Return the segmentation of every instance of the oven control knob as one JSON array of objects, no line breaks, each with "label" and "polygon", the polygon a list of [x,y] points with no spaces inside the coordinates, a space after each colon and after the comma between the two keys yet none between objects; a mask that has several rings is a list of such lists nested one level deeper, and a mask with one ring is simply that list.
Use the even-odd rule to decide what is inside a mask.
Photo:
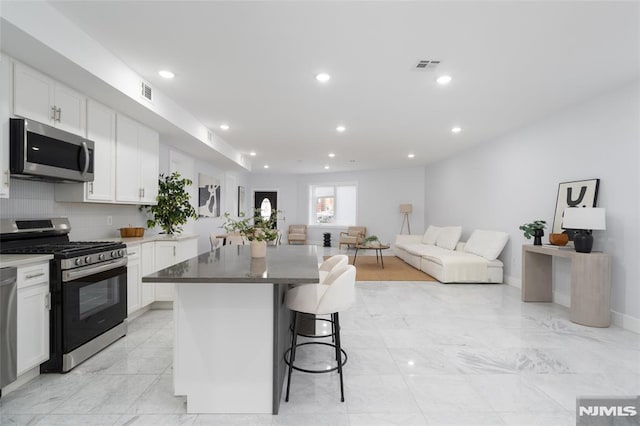
[{"label": "oven control knob", "polygon": [[116,251],[112,251],[110,254],[111,258],[115,258],[116,256]]},{"label": "oven control knob", "polygon": [[99,254],[98,256],[98,260],[104,260],[105,258],[105,254]]},{"label": "oven control knob", "polygon": [[89,263],[91,262],[91,258],[90,256],[86,256],[84,260],[86,262],[84,263]]},{"label": "oven control knob", "polygon": [[124,253],[123,250],[118,250],[118,256],[121,257],[125,254]]},{"label": "oven control knob", "polygon": [[83,262],[81,258],[76,258],[74,263],[76,264],[74,265],[81,265]]}]

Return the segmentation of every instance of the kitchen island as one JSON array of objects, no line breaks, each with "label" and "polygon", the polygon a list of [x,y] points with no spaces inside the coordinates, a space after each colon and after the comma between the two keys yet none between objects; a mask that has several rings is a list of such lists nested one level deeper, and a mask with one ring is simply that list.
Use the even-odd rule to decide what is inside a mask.
[{"label": "kitchen island", "polygon": [[284,354],[290,342],[290,313],[284,304],[284,295],[289,284],[300,284],[318,282],[318,255],[316,246],[282,246],[268,247],[266,258],[250,258],[250,246],[225,246],[143,277],[142,282],[171,283],[175,284],[174,317],[174,356],[173,371],[175,395],[186,395],[188,413],[278,413],[285,369]]}]

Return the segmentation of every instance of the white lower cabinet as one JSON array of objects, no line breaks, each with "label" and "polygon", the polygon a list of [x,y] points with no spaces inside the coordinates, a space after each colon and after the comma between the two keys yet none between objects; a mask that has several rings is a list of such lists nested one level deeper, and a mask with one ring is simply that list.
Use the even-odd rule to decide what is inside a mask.
[{"label": "white lower cabinet", "polygon": [[37,264],[21,266],[17,272],[17,375],[22,374],[49,359],[49,318],[50,302],[49,279],[49,261]]},{"label": "white lower cabinet", "polygon": [[155,301],[165,302],[174,300],[174,285],[169,283],[142,283],[142,277],[191,258],[197,256],[197,237],[178,240],[166,240],[127,244],[128,259],[127,272],[127,302],[129,314],[146,306]]},{"label": "white lower cabinet", "polygon": [[[197,238],[174,241],[157,241],[155,246],[156,252],[156,270],[160,270],[196,256],[197,256]],[[174,301],[174,285],[170,283],[157,283],[155,286],[155,300],[160,301]]]},{"label": "white lower cabinet", "polygon": [[140,244],[135,244],[131,245],[127,245],[127,312],[129,315],[142,307],[141,296],[141,265],[140,258],[141,256],[140,251],[141,247]]},{"label": "white lower cabinet", "polygon": [[[156,271],[155,264],[155,242],[149,242],[141,244],[141,256],[140,260],[141,276],[144,276],[152,273]],[[154,283],[141,283],[142,287],[141,292],[141,299],[142,307],[147,306],[155,300],[155,287]]]}]

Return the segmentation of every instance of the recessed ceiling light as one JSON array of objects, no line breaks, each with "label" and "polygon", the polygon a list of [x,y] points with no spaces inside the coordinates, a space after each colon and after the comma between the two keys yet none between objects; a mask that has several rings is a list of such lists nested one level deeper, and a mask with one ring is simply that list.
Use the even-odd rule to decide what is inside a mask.
[{"label": "recessed ceiling light", "polygon": [[329,165],[325,165],[324,168],[325,169],[327,170],[331,167]]},{"label": "recessed ceiling light", "polygon": [[415,154],[411,153],[409,155],[408,153],[408,158],[412,159],[413,158],[415,157]]},{"label": "recessed ceiling light", "polygon": [[329,152],[328,157],[333,158],[336,156],[335,153],[330,153]]},{"label": "recessed ceiling light", "polygon": [[347,127],[340,125],[336,127],[336,131],[340,132],[341,133],[345,131]]},{"label": "recessed ceiling light", "polygon": [[168,70],[160,70],[158,73],[160,76],[166,79],[171,79],[175,77],[174,73]]},{"label": "recessed ceiling light", "polygon": [[452,77],[447,75],[443,75],[439,77],[436,80],[438,84],[442,85],[446,85],[450,83],[452,79]]},{"label": "recessed ceiling light", "polygon": [[219,126],[221,130],[225,130],[223,131],[229,130],[230,126],[228,124],[224,123]]},{"label": "recessed ceiling light", "polygon": [[270,166],[265,164],[263,167],[266,169],[270,168],[268,167]]},{"label": "recessed ceiling light", "polygon": [[324,83],[329,81],[331,77],[329,74],[325,73],[320,73],[315,76],[317,81],[322,82]]},{"label": "recessed ceiling light", "polygon": [[251,156],[256,156],[256,152],[254,151],[252,151],[248,154]]},{"label": "recessed ceiling light", "polygon": [[456,134],[461,132],[462,130],[462,128],[457,126],[455,128],[454,126],[451,130],[452,133],[456,133]]}]

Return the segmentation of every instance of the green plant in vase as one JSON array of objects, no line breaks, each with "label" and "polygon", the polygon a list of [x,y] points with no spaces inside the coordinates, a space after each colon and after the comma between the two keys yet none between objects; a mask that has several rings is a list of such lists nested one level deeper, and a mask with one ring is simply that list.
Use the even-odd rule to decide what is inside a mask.
[{"label": "green plant in vase", "polygon": [[363,239],[362,244],[367,246],[380,245],[380,241],[379,238],[375,235],[371,235]]},{"label": "green plant in vase", "polygon": [[533,235],[534,239],[534,245],[542,245],[541,237],[544,235],[544,230],[546,227],[546,221],[542,220],[535,220],[535,221],[521,225],[518,229],[522,230],[525,238],[530,239]]},{"label": "green plant in vase", "polygon": [[160,226],[164,233],[168,235],[178,234],[182,232],[182,226],[187,222],[189,218],[198,219],[197,212],[190,202],[190,195],[186,190],[187,186],[192,185],[192,180],[182,177],[177,171],[169,175],[160,174],[158,185],[157,205],[143,205],[138,208],[153,216],[147,220],[147,227],[151,228],[157,225]]}]

